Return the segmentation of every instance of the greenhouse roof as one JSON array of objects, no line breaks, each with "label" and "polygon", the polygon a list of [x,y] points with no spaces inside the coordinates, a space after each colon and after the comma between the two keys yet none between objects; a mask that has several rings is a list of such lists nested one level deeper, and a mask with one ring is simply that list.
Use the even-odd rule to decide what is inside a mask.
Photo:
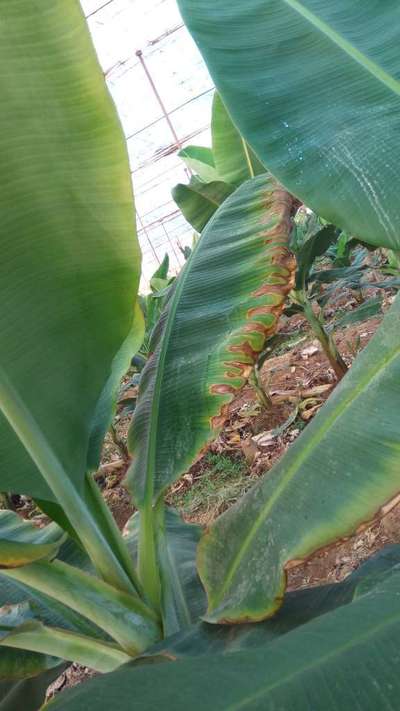
[{"label": "greenhouse roof", "polygon": [[149,278],[167,251],[170,257],[172,270],[177,271],[184,262],[180,248],[192,243],[192,229],[186,222],[171,197],[171,189],[177,182],[188,182],[188,174],[177,153],[184,146],[194,142],[200,145],[210,145],[209,130],[213,84],[196,46],[184,26],[175,0],[81,0],[102,68],[110,91],[116,104],[126,137],[134,185],[140,243],[143,251],[143,288],[147,287]]}]

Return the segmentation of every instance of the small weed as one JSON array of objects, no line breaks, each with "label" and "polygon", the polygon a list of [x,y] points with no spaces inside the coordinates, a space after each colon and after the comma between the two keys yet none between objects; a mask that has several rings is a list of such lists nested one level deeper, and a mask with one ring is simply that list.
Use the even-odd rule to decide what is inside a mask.
[{"label": "small weed", "polygon": [[282,356],[305,341],[308,337],[308,333],[299,329],[290,333],[279,333],[269,339],[266,345],[266,347],[261,357],[261,363],[268,358]]},{"label": "small weed", "polygon": [[352,341],[346,340],[346,345],[349,351],[353,358],[356,358],[361,349],[362,344],[361,343],[361,338],[359,334],[358,333],[353,342]]},{"label": "small weed", "polygon": [[253,485],[255,480],[250,475],[245,459],[241,457],[232,458],[224,454],[208,453],[203,460],[203,465],[199,474],[194,480],[192,485],[184,490],[171,494],[170,503],[175,506],[180,508],[186,518],[204,523],[212,520],[234,503]]}]

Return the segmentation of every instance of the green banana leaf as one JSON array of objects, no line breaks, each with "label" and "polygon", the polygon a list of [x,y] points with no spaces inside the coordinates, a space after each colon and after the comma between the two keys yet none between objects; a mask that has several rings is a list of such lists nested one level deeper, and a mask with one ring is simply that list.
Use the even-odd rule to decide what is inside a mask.
[{"label": "green banana leaf", "polygon": [[[87,665],[100,672],[109,672],[130,661],[130,657],[112,644],[66,630],[47,627],[37,620],[29,604],[23,603],[0,609],[0,646],[5,647],[2,661],[6,659],[8,672],[13,656],[9,649],[24,650],[17,660],[23,663],[24,676],[30,676],[38,673],[38,669],[32,663],[32,658],[37,662],[41,662],[42,668],[59,666],[61,658]],[[22,669],[18,672],[22,677]],[[34,653],[29,656],[29,650]]]},{"label": "green banana leaf", "polygon": [[287,249],[292,203],[291,197],[266,175],[247,182],[228,198],[205,229],[193,253],[170,292],[167,306],[153,336],[152,350],[154,354],[142,372],[138,401],[128,442],[134,459],[127,480],[139,509],[155,504],[164,490],[184,472],[222,425],[226,418],[228,405],[244,384],[267,335],[274,331],[285,296],[291,286],[292,264]]},{"label": "green banana leaf", "polygon": [[[170,263],[169,257],[168,253],[165,253],[163,260],[152,276],[151,281],[157,279],[164,280],[168,279],[168,275]],[[152,291],[157,291],[157,289],[152,289]]]},{"label": "green banana leaf", "polygon": [[[206,597],[197,573],[196,562],[197,547],[201,533],[201,528],[196,525],[185,523],[178,512],[169,507],[160,511],[157,518],[156,532],[157,544],[157,555],[162,585],[162,597],[161,604],[164,636],[169,636],[194,624],[204,612],[206,608]],[[124,531],[124,535],[134,560],[137,561],[138,557],[140,526],[140,513],[136,512],[128,521]]]},{"label": "green banana leaf", "polygon": [[[95,624],[91,622],[74,608],[63,605],[59,598],[52,597],[22,582],[7,576],[7,571],[3,569],[0,573],[0,608],[28,602],[35,613],[36,617],[46,624],[59,627],[89,635],[102,639],[110,639],[110,637]],[[57,559],[67,564],[90,574],[93,580],[95,573],[88,558],[70,538],[59,549]]]},{"label": "green banana leaf", "polygon": [[365,562],[342,582],[324,585],[290,592],[286,595],[282,606],[275,616],[263,622],[235,625],[213,625],[200,622],[162,641],[144,654],[142,658],[155,657],[177,660],[204,655],[224,654],[264,647],[282,636],[320,616],[332,611],[341,606],[349,603],[355,598],[376,587],[391,570],[400,565],[400,545],[392,545],[382,549]]},{"label": "green banana leaf", "polygon": [[169,281],[168,279],[164,279],[153,277],[152,278],[150,283],[151,289],[152,289],[154,298],[158,298],[158,293],[166,291],[164,290],[169,286]]},{"label": "green banana leaf", "polygon": [[2,510],[0,514],[0,568],[16,567],[42,559],[55,556],[66,537],[63,531],[54,523],[44,527],[40,528],[26,521],[12,511]]},{"label": "green banana leaf", "polygon": [[51,654],[57,657],[89,667],[101,673],[107,673],[130,661],[131,657],[114,644],[60,629],[47,627],[36,620],[28,620],[14,629],[0,635],[0,645],[14,649],[30,650],[45,655]]},{"label": "green banana leaf", "polygon": [[400,5],[392,0],[377,4],[376,0],[335,0],[247,0],[245,4],[228,0],[178,0],[184,21],[200,49],[216,86],[237,128],[261,160],[289,191],[330,222],[374,245],[399,248],[400,205],[397,194],[397,180],[400,151],[398,139],[400,127],[399,97],[400,93],[398,47],[400,40]]},{"label": "green banana leaf", "polygon": [[352,264],[351,266],[345,267],[340,267],[322,270],[313,272],[310,277],[310,281],[314,281],[320,284],[334,284],[334,289],[336,289],[339,282],[347,282],[350,284],[360,284],[361,280],[364,275],[364,272],[368,269],[368,265],[364,264]]},{"label": "green banana leaf", "polygon": [[[213,149],[192,146],[182,151],[178,154],[190,168],[198,172],[191,179],[188,185],[179,184],[172,189],[172,196],[187,221],[200,233],[218,208],[235,188],[247,180],[266,172],[264,167],[241,136],[234,125],[219,95],[215,92],[213,102],[211,126]],[[206,167],[198,159],[203,157]],[[210,165],[215,172],[210,174]]]},{"label": "green banana leaf", "polygon": [[397,708],[400,689],[398,642],[400,631],[400,570],[398,566],[389,572],[368,593],[358,596],[354,600],[297,628],[265,646],[227,654],[212,654],[159,665],[127,666],[112,674],[93,680],[62,695],[51,706],[52,711],[100,711],[110,708],[117,697],[120,711],[151,711],[161,705],[167,709],[205,711],[211,708],[215,711],[230,711],[244,709],[251,711],[308,711],[312,709],[366,711]]},{"label": "green banana leaf", "polygon": [[233,123],[217,91],[215,92],[213,101],[212,114],[212,149],[217,173],[226,183],[238,186],[246,180],[266,172],[266,170],[246,143]]},{"label": "green banana leaf", "polygon": [[316,258],[323,255],[331,244],[335,242],[337,238],[336,229],[334,225],[327,225],[307,239],[296,252],[297,267],[295,285],[296,290],[306,289],[307,280]]},{"label": "green banana leaf", "polygon": [[176,185],[172,190],[172,196],[185,218],[189,223],[197,232],[201,233],[206,225],[218,208],[234,190],[234,187],[222,181],[214,181],[206,183],[193,176],[188,185],[182,184]]},{"label": "green banana leaf", "polygon": [[351,534],[359,527],[383,512],[399,490],[398,476],[400,397],[398,384],[400,376],[400,336],[399,332],[400,300],[398,296],[380,328],[317,416],[281,459],[250,492],[213,524],[200,542],[198,558],[200,575],[208,593],[209,607],[206,619],[212,622],[259,620],[270,616],[280,607],[286,585],[285,569],[291,561],[305,558],[318,548]]},{"label": "green banana leaf", "polygon": [[203,182],[212,182],[220,179],[216,170],[213,152],[210,148],[198,146],[187,146],[178,153],[178,156],[182,159],[189,169],[189,170],[194,172]]},{"label": "green banana leaf", "polygon": [[146,648],[149,643],[157,641],[160,635],[156,614],[150,612],[142,602],[130,595],[119,591],[102,581],[61,561],[48,562],[42,561],[4,571],[3,575],[12,580],[20,582],[60,602],[64,605],[76,611],[102,629],[132,656]]},{"label": "green banana leaf", "polygon": [[338,318],[333,322],[332,327],[333,330],[346,327],[352,325],[382,314],[382,310],[383,302],[381,297],[372,297],[353,310]]},{"label": "green banana leaf", "polygon": [[[7,648],[0,651],[0,674],[13,675],[18,663],[18,673],[22,679],[48,668],[50,654],[52,666],[60,664],[58,657],[84,664],[101,672],[110,671],[138,654],[160,638],[160,632],[155,613],[150,611],[136,598],[116,590],[94,576],[65,562],[42,560],[4,570],[0,575],[0,601],[5,603],[0,609],[0,645],[22,650],[17,657],[14,650],[10,655]],[[76,544],[72,543],[69,550],[62,550],[63,557],[86,567],[86,558],[78,554]],[[20,527],[14,526],[17,537],[21,537]],[[38,531],[38,535],[45,539],[44,531]],[[34,537],[30,531],[30,540]]]},{"label": "green banana leaf", "polygon": [[[0,573],[0,629],[2,625],[2,616],[12,607],[28,605],[32,617],[37,621],[49,626],[89,636],[100,641],[111,641],[110,637],[97,626],[81,615],[75,610],[65,606],[57,599],[48,596],[20,582],[7,578],[5,573]],[[37,685],[33,683],[27,687],[38,690],[42,688],[42,675],[46,676],[46,670],[60,669],[61,660],[50,653],[40,654],[36,652],[0,646],[0,680],[14,680],[16,684],[16,689],[12,683],[0,682],[0,699],[14,699],[17,693],[22,693],[25,686],[17,681],[37,677]],[[61,547],[59,551],[60,557],[67,562],[92,572],[90,564],[87,558],[72,541],[68,540]]]},{"label": "green banana leaf", "polygon": [[[0,26],[0,87],[2,98],[0,122],[0,200],[2,257],[0,267],[1,332],[0,361],[0,440],[2,489],[43,498],[58,498],[51,486],[41,476],[32,450],[39,432],[73,486],[82,491],[86,468],[97,466],[99,432],[103,435],[110,417],[113,386],[130,360],[134,313],[133,308],[139,280],[140,258],[136,237],[130,176],[125,145],[115,109],[107,92],[78,0],[37,3],[20,0],[3,5]],[[22,438],[21,407],[18,415],[11,403],[17,397],[23,405],[26,423],[28,416],[38,432],[28,425]]]},{"label": "green banana leaf", "polygon": [[1,701],[4,693],[8,693],[8,684],[11,689],[14,685],[23,680],[41,676],[45,672],[59,667],[62,662],[58,657],[25,650],[18,650],[7,647],[0,646],[0,710],[2,710]]},{"label": "green banana leaf", "polygon": [[[0,573],[0,604],[5,608],[11,605],[28,603],[36,619],[47,625],[94,637],[100,640],[111,641],[111,637],[104,632],[100,627],[82,615],[75,609],[68,607],[58,600],[36,589],[17,580],[7,578],[5,574]],[[22,664],[19,670],[21,678],[26,676]],[[0,677],[3,676],[0,663]],[[2,653],[0,652],[1,663],[3,662]],[[71,596],[74,594],[72,589]]]},{"label": "green banana leaf", "polygon": [[[23,709],[23,711],[39,711],[44,701],[48,687],[61,675],[66,665],[62,664],[25,680],[15,682],[9,681],[0,681],[0,711],[15,711],[18,709]],[[10,648],[7,652],[14,652]],[[35,653],[31,653],[32,657]]]}]

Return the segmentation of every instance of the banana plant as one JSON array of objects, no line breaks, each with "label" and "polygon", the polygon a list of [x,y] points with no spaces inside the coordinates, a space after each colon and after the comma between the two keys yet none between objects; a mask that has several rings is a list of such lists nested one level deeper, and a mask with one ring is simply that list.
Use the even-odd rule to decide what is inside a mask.
[{"label": "banana plant", "polygon": [[212,148],[206,148],[198,146],[188,146],[180,151],[179,155],[193,174],[188,185],[180,183],[173,188],[172,193],[173,198],[188,222],[200,233],[219,207],[235,189],[247,180],[266,172],[264,167],[239,133],[227,111],[219,94],[215,92],[213,99],[211,124],[212,140]]},{"label": "banana plant", "polygon": [[[141,374],[146,363],[151,354],[151,336],[160,318],[170,289],[175,277],[168,275],[169,269],[169,255],[166,253],[161,263],[154,273],[150,280],[150,292],[145,295],[139,295],[139,303],[144,319],[144,336],[143,341],[137,353],[132,357],[131,365],[135,372],[131,378],[121,387],[118,397],[118,406],[121,410],[122,415],[130,415],[135,411],[137,397],[136,393],[140,382]],[[113,425],[110,429],[114,442],[119,449],[123,452],[124,458],[128,459],[129,455],[124,444],[120,439]]]},{"label": "banana plant", "polygon": [[[47,671],[49,664],[56,668],[65,660],[73,660],[102,672],[109,672],[137,657],[157,642],[195,623],[205,609],[204,593],[198,579],[194,560],[200,529],[184,524],[176,514],[163,508],[163,496],[168,485],[176,480],[222,426],[231,400],[244,384],[267,334],[274,331],[287,294],[293,284],[293,262],[287,247],[291,228],[292,197],[265,174],[241,186],[217,214],[201,238],[169,296],[167,307],[153,337],[154,353],[143,372],[137,408],[130,440],[134,463],[128,479],[139,513],[131,520],[125,537],[121,537],[107,513],[91,476],[86,477],[82,499],[75,495],[73,502],[89,519],[81,522],[54,485],[64,485],[59,468],[52,474],[56,502],[40,499],[40,506],[58,522],[38,530],[11,512],[0,512],[0,593],[5,604],[0,615],[0,647],[9,665],[8,649],[21,650],[20,676]],[[185,362],[187,386],[193,381],[192,399],[182,408],[180,391],[166,387]],[[91,515],[98,528],[98,544],[109,544],[107,566],[94,555],[87,531]],[[22,421],[21,442],[25,425],[23,404],[14,395],[13,405]],[[213,317],[197,304],[204,303],[206,293],[214,304]],[[211,253],[218,278],[205,278]],[[232,230],[233,216],[239,212],[241,216]],[[161,450],[169,450],[169,457],[160,458]],[[57,462],[51,458],[45,473]],[[217,350],[210,359],[210,344]],[[3,412],[9,402],[2,397]],[[32,670],[32,653],[37,666]]]},{"label": "banana plant", "polygon": [[[48,706],[49,711],[93,711],[108,708],[118,700],[119,709],[150,711],[162,703],[164,708],[185,711],[188,707],[200,711],[211,707],[217,711],[232,709],[245,709],[273,711],[278,708],[306,711],[311,708],[322,708],[334,711],[340,708],[373,709],[396,707],[399,689],[398,662],[394,640],[399,632],[399,613],[396,597],[400,580],[399,547],[395,548],[365,564],[345,582],[288,594],[282,611],[274,619],[256,625],[214,626],[201,623],[188,632],[179,634],[152,650],[152,655],[64,693]],[[377,679],[385,679],[384,687],[377,683]]]},{"label": "banana plant", "polygon": [[[56,1],[49,10],[21,2],[18,14],[11,5],[3,16],[3,90],[8,102],[3,117],[4,187],[2,197],[5,250],[1,279],[3,340],[0,355],[2,489],[32,496],[54,522],[40,529],[8,511],[0,512],[0,663],[2,677],[15,684],[4,692],[17,698],[23,679],[37,679],[37,693],[64,662],[73,660],[104,673],[130,661],[170,633],[190,623],[204,611],[204,597],[192,562],[200,533],[154,503],[223,422],[228,403],[242,385],[267,332],[274,329],[293,276],[287,246],[291,225],[292,198],[277,184],[263,177],[236,194],[196,247],[168,301],[163,334],[153,335],[156,353],[144,373],[140,410],[132,435],[133,449],[142,448],[143,460],[136,455],[131,483],[140,513],[124,538],[119,532],[91,475],[98,466],[101,442],[109,426],[117,383],[143,339],[143,319],[135,305],[140,267],[127,158],[120,128],[98,66],[78,3]],[[209,319],[205,309],[194,319],[192,298],[201,283],[203,303],[207,291],[215,297],[214,321],[193,365],[202,376],[197,403],[210,409],[197,432],[198,406],[183,423],[195,434],[187,450],[163,435],[158,411],[167,406],[179,417],[179,404],[159,388],[179,369],[191,345]],[[159,482],[161,461],[155,459],[154,436],[182,455],[167,468]],[[21,96],[35,86],[35,100],[30,111],[15,121]],[[211,284],[204,276],[211,250],[221,273]],[[232,238],[231,222],[238,205],[247,206]],[[178,314],[190,324],[181,340]],[[195,607],[185,599],[193,588],[199,591]],[[218,351],[210,361],[209,346],[218,342]],[[22,149],[9,153],[10,137]],[[210,388],[209,400],[202,402],[202,389]],[[27,154],[31,156],[30,171],[24,169]],[[26,302],[30,310],[28,322],[23,315]],[[157,363],[157,383],[151,380]],[[148,421],[143,413],[149,405]]]},{"label": "banana plant", "polygon": [[[174,276],[169,276],[169,255],[166,253],[163,260],[151,278],[150,283],[150,292],[139,299],[143,313],[145,322],[145,336],[137,355],[142,356],[145,360],[150,356],[150,349],[151,335],[162,313],[165,304],[169,289],[174,280]],[[134,361],[134,365],[139,365],[138,361]]]},{"label": "banana plant", "polygon": [[337,241],[338,232],[334,225],[327,225],[306,239],[296,252],[297,264],[295,284],[291,299],[307,319],[327,358],[332,367],[338,381],[347,373],[347,366],[340,354],[332,335],[327,332],[323,322],[322,308],[316,314],[312,301],[308,293],[308,281],[316,258],[324,254],[332,243]]},{"label": "banana plant", "polygon": [[[0,81],[3,98],[0,145],[1,163],[1,237],[3,248],[1,264],[0,423],[1,489],[34,497],[53,519],[70,532],[98,575],[102,599],[110,595],[110,614],[115,620],[124,607],[128,626],[136,627],[139,635],[154,637],[157,624],[147,605],[141,602],[137,577],[126,546],[93,483],[91,472],[97,470],[102,440],[110,422],[116,385],[143,337],[143,324],[135,303],[140,274],[140,253],[136,236],[130,176],[126,149],[118,120],[103,79],[78,2],[31,3],[24,0],[4,6],[0,25],[2,61]],[[2,607],[2,637],[11,643],[1,649],[2,679],[21,680],[35,677],[43,670],[48,676],[61,663],[57,648],[72,659],[76,653],[89,661],[90,649],[103,670],[128,656],[96,633],[92,640],[74,624],[60,631],[52,611],[49,629],[44,620],[34,621],[31,588],[17,587],[26,591],[14,608]],[[94,578],[63,562],[57,572],[50,564],[64,540],[64,530],[53,524],[38,532],[3,511],[1,515],[1,568],[26,571],[32,564],[43,588],[48,575],[62,587],[53,596],[55,607],[69,589],[69,605],[80,610],[78,587],[88,578],[88,596]],[[19,655],[7,635],[18,626],[24,628],[25,652]],[[15,597],[4,573],[0,595],[1,605],[13,605]],[[14,698],[17,690],[7,687],[7,698]]]},{"label": "banana plant", "polygon": [[[117,381],[143,337],[143,324],[135,304],[139,273],[128,165],[119,126],[94,55],[78,3],[54,0],[50,6],[23,1],[5,6],[1,24],[3,61],[0,75],[4,100],[0,149],[3,153],[2,236],[7,248],[0,283],[2,299],[0,366],[2,489],[33,495],[54,522],[40,529],[22,521],[12,512],[0,512],[0,670],[5,680],[3,706],[20,695],[23,679],[44,682],[40,672],[55,674],[65,661],[75,660],[105,675],[50,702],[51,709],[153,708],[277,709],[396,708],[399,691],[400,559],[398,546],[370,561],[342,584],[286,594],[287,571],[317,549],[341,539],[392,509],[398,493],[400,339],[398,327],[400,300],[396,300],[376,334],[320,412],[274,468],[247,495],[203,533],[163,505],[166,488],[182,474],[224,424],[233,398],[241,391],[267,336],[273,334],[294,280],[295,265],[288,248],[295,202],[288,189],[313,206],[327,219],[375,245],[398,249],[394,189],[390,181],[398,165],[396,140],[384,157],[375,154],[373,183],[365,133],[350,114],[352,160],[343,168],[343,192],[335,193],[319,161],[347,117],[355,79],[359,103],[369,95],[366,121],[382,117],[382,136],[392,136],[396,79],[388,74],[396,53],[388,51],[386,67],[376,67],[383,45],[367,27],[359,48],[351,45],[367,15],[344,3],[312,2],[252,0],[244,7],[221,0],[180,0],[182,12],[207,59],[235,125],[257,151],[269,166],[285,186],[266,173],[241,184],[216,211],[175,283],[152,339],[152,355],[144,370],[129,443],[133,459],[127,482],[138,510],[121,536],[93,480],[103,436],[109,424]],[[286,153],[308,148],[298,192]],[[393,6],[378,26],[398,41],[398,10]],[[327,68],[337,67],[336,84],[322,103]],[[289,110],[296,125],[286,134],[287,120],[273,124],[279,112]],[[308,70],[305,88],[295,71],[301,55]],[[322,126],[314,133],[310,92]],[[33,102],[29,112],[19,110],[27,93]],[[350,28],[347,39],[340,34],[345,21]]]}]

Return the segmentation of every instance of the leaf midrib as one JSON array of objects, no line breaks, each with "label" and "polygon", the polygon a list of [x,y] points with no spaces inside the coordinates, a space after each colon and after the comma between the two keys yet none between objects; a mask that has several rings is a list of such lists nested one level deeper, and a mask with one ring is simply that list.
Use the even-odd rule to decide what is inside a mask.
[{"label": "leaf midrib", "polygon": [[372,60],[365,55],[323,20],[317,16],[307,8],[298,0],[281,0],[287,5],[300,15],[341,49],[366,70],[392,91],[400,96],[400,82],[398,81]]},{"label": "leaf midrib", "polygon": [[297,473],[299,469],[337,420],[364,392],[366,386],[370,384],[400,353],[400,346],[396,346],[392,351],[379,361],[375,368],[368,370],[357,386],[354,386],[349,394],[332,412],[321,427],[317,429],[315,433],[301,450],[299,455],[288,469],[280,485],[269,499],[255,520],[248,533],[224,580],[224,583],[217,597],[212,600],[214,608],[219,600],[220,601],[231,584],[244,556],[254,539],[259,529],[273,508],[276,502]]},{"label": "leaf midrib", "polygon": [[255,176],[248,149],[247,145],[242,136],[241,138],[242,144],[245,157],[245,161],[246,161],[249,173],[249,178],[254,178]]}]

